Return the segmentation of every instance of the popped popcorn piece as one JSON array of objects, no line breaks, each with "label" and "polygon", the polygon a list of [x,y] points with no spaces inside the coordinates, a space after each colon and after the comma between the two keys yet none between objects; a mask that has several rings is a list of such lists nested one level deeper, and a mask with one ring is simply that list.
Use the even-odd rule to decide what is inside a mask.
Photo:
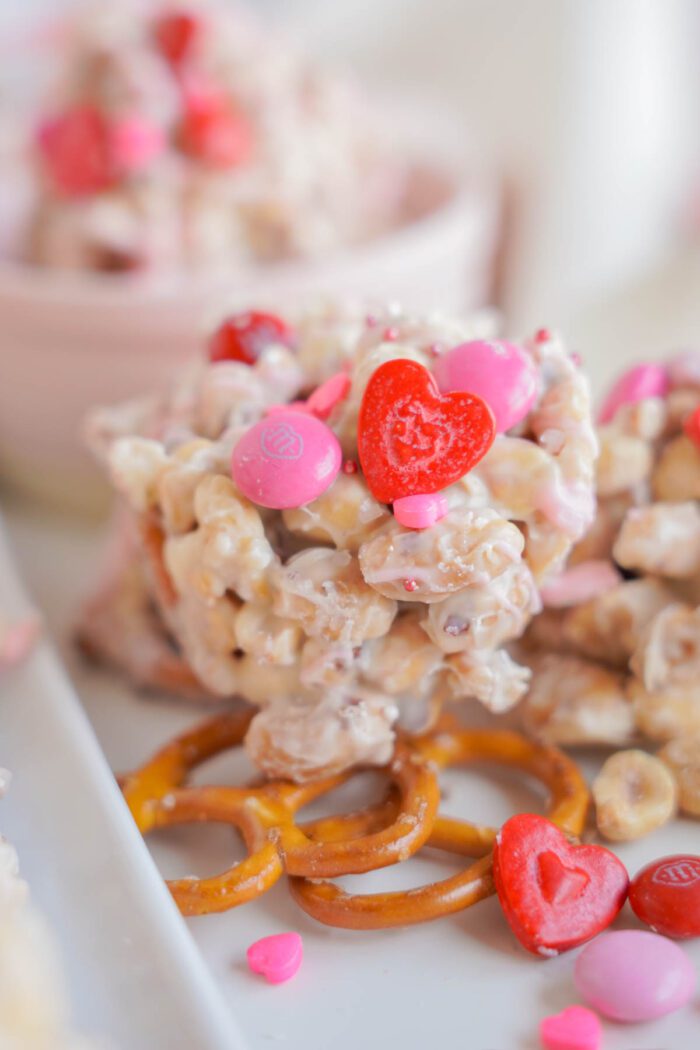
[{"label": "popped popcorn piece", "polygon": [[495,649],[507,641],[520,637],[532,616],[541,608],[539,597],[531,572],[525,563],[516,563],[494,578],[487,587],[464,587],[441,602],[430,605],[424,629],[435,645],[445,653],[476,652]]},{"label": "popped popcorn piece", "polygon": [[458,700],[474,698],[490,711],[496,714],[503,713],[517,704],[526,693],[531,679],[531,673],[529,668],[518,665],[504,649],[488,654],[475,657],[463,652],[449,656],[446,662],[450,675],[448,683],[453,699]]},{"label": "popped popcorn piece", "polygon": [[280,616],[299,621],[306,633],[311,637],[323,637],[331,641],[342,641],[358,644],[367,639],[380,637],[388,631],[397,611],[396,603],[377,593],[365,583],[356,560],[346,551],[333,551],[323,548],[311,548],[294,556],[283,566],[277,567],[273,572],[274,597],[273,609]]},{"label": "popped popcorn piece", "polygon": [[700,511],[694,502],[672,503],[661,502],[629,510],[623,522],[613,549],[614,558],[622,567],[640,572],[674,578],[688,577],[700,573]]},{"label": "popped popcorn piece", "polygon": [[[441,601],[449,595],[467,586],[485,587],[508,567],[519,560],[524,544],[522,535],[516,526],[491,509],[473,510],[457,508],[430,529],[420,531],[406,530],[394,521],[360,547],[359,558],[363,576],[369,585],[387,598],[428,603]],[[409,591],[404,584],[408,578],[418,585]]]},{"label": "popped popcorn piece", "polygon": [[282,511],[282,516],[286,527],[294,534],[316,542],[330,543],[339,549],[345,549],[355,552],[383,525],[390,521],[390,515],[384,506],[373,497],[360,475],[340,473],[331,487],[315,500],[301,507]]},{"label": "popped popcorn piece", "polygon": [[529,659],[532,675],[530,689],[520,709],[523,725],[529,733],[546,743],[568,746],[599,744],[621,747],[629,744],[635,737],[635,711],[627,696],[623,675],[589,661],[574,657],[551,653]]},{"label": "popped popcorn piece", "polygon": [[658,753],[658,758],[662,760],[673,773],[678,787],[680,810],[687,815],[700,818],[700,734],[671,739]]},{"label": "popped popcorn piece", "polygon": [[393,750],[394,733],[391,729],[399,714],[396,705],[381,694],[359,689],[351,693],[329,692],[320,701],[297,700],[273,701],[254,718],[246,738],[246,748],[255,764],[270,777],[290,776],[298,782],[334,774],[357,764],[382,765],[389,761]]},{"label": "popped popcorn piece", "polygon": [[607,759],[592,785],[592,793],[596,811],[596,822],[600,834],[609,841],[622,842],[637,839],[661,827],[675,815],[677,807],[677,786],[673,775],[661,760],[641,750],[634,749],[618,752]]}]

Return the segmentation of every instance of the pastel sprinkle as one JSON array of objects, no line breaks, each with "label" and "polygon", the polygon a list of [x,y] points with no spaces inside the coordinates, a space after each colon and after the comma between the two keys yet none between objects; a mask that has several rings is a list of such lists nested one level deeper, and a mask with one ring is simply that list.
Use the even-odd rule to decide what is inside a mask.
[{"label": "pastel sprinkle", "polygon": [[328,418],[335,407],[345,399],[350,391],[351,383],[350,378],[346,372],[340,372],[332,376],[313,391],[306,401],[306,409],[318,418],[324,420]]},{"label": "pastel sprinkle", "polygon": [[294,977],[301,965],[303,957],[303,942],[300,934],[295,931],[265,937],[253,943],[247,950],[247,959],[250,970],[254,973],[263,975],[269,983],[276,984],[283,983]]},{"label": "pastel sprinkle", "polygon": [[640,364],[626,371],[614,384],[604,401],[599,414],[599,422],[604,424],[609,422],[613,419],[620,407],[627,404],[635,404],[643,399],[665,396],[669,385],[667,369],[659,364]]},{"label": "pastel sprinkle", "polygon": [[582,603],[598,596],[612,589],[622,582],[622,576],[611,561],[605,560],[589,560],[567,569],[542,586],[540,593],[544,605],[553,608],[564,608]]},{"label": "pastel sprinkle", "polygon": [[558,1014],[547,1017],[540,1023],[540,1039],[544,1050],[600,1050],[602,1043],[602,1025],[597,1015],[586,1007],[575,1005],[566,1008]]},{"label": "pastel sprinkle", "polygon": [[393,505],[393,510],[397,521],[405,527],[418,530],[428,528],[444,517],[449,512],[449,506],[446,497],[440,493],[425,495],[415,495],[403,497],[396,500]]}]

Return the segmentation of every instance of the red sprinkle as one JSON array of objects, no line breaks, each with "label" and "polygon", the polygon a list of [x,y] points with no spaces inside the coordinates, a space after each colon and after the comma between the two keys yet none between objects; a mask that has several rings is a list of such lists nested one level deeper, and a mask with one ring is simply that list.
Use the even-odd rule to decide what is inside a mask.
[{"label": "red sprinkle", "polygon": [[358,473],[358,467],[357,463],[353,460],[346,460],[343,465],[342,470],[347,475],[352,475]]},{"label": "red sprinkle", "polygon": [[413,592],[417,590],[419,585],[417,580],[413,578],[408,578],[403,581],[403,585],[404,589],[408,592]]},{"label": "red sprinkle", "polygon": [[154,28],[154,36],[158,49],[166,60],[174,67],[180,66],[191,54],[201,30],[201,22],[196,16],[185,11],[171,11],[158,19]]},{"label": "red sprinkle", "polygon": [[211,337],[208,346],[208,354],[210,362],[237,361],[250,365],[255,364],[262,352],[272,344],[280,344],[292,349],[295,344],[294,331],[286,322],[277,316],[259,311],[249,311],[226,318]]},{"label": "red sprinkle", "polygon": [[695,445],[700,447],[700,405],[684,420],[683,428],[686,435]]},{"label": "red sprinkle", "polygon": [[396,327],[390,326],[385,329],[382,335],[382,340],[388,342],[392,342],[398,340],[399,336],[399,332]]},{"label": "red sprinkle", "polygon": [[552,337],[551,329],[544,328],[540,328],[535,334],[535,343],[545,343],[551,341]]}]

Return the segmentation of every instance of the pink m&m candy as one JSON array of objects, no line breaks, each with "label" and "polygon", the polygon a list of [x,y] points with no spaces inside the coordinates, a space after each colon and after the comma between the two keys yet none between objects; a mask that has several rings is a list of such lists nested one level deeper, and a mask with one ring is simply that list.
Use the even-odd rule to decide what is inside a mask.
[{"label": "pink m&m candy", "polygon": [[668,389],[668,374],[665,367],[655,364],[643,364],[634,367],[625,372],[615,383],[605,399],[599,414],[599,422],[605,424],[612,420],[620,407],[626,404],[634,404],[646,398],[665,396]]},{"label": "pink m&m candy", "polygon": [[433,368],[440,390],[444,393],[455,391],[465,391],[479,395],[490,407],[495,418],[497,432],[504,432],[520,422],[532,408],[537,395],[537,370],[531,357],[524,349],[514,344],[501,341],[472,341],[455,347],[437,359]]},{"label": "pink m&m candy", "polygon": [[312,415],[292,410],[280,410],[265,418],[243,434],[234,449],[232,459],[232,477],[241,492],[255,504],[274,509],[301,507],[319,497],[332,483],[341,468],[342,453],[338,440],[327,425]]},{"label": "pink m&m candy", "polygon": [[575,982],[578,990],[592,1006],[605,1016],[618,1021],[635,1022],[655,1019],[682,1007],[693,995],[696,983],[695,969],[689,957],[676,943],[654,933],[637,930],[624,930],[603,934],[585,948],[578,957],[575,968]]}]

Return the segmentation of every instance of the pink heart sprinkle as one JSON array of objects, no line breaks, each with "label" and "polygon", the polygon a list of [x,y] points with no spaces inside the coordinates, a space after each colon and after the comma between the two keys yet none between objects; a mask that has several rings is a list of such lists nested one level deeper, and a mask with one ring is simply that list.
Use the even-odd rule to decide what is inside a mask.
[{"label": "pink heart sprinkle", "polygon": [[544,1050],[600,1050],[602,1042],[602,1025],[596,1014],[582,1006],[570,1006],[558,1014],[545,1018],[540,1025],[540,1037]]},{"label": "pink heart sprinkle", "polygon": [[397,521],[406,528],[417,529],[426,529],[448,514],[449,506],[446,497],[440,493],[408,496],[395,500],[393,504],[393,510]]},{"label": "pink heart sprinkle", "polygon": [[307,400],[306,405],[308,411],[325,421],[336,406],[347,397],[352,382],[346,372],[341,372],[332,376],[313,391]]},{"label": "pink heart sprinkle", "polygon": [[160,127],[141,117],[135,116],[116,121],[111,130],[111,144],[115,160],[120,170],[127,173],[137,172],[148,167],[151,162],[164,152],[166,143],[164,134]]},{"label": "pink heart sprinkle", "polygon": [[303,956],[303,942],[300,934],[296,932],[288,932],[263,938],[253,943],[247,950],[247,961],[251,971],[262,975],[272,984],[282,983],[292,978],[300,967]]}]

